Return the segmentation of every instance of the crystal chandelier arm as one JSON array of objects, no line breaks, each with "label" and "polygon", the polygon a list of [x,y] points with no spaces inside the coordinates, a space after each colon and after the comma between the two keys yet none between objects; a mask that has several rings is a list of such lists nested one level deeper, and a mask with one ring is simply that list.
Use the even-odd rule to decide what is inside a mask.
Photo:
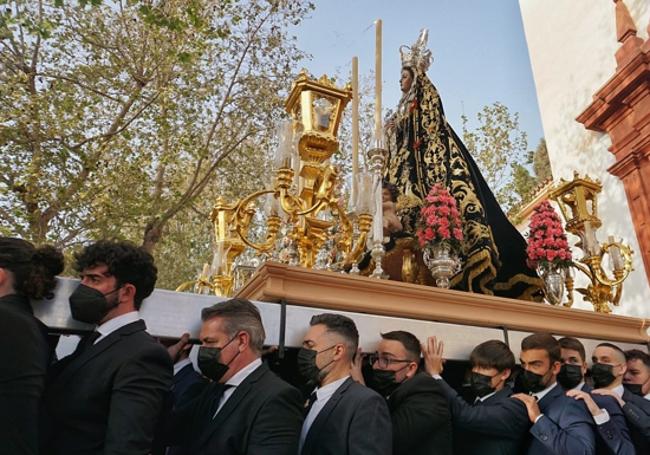
[{"label": "crystal chandelier arm", "polygon": [[[367,213],[363,213],[358,215],[358,221],[359,235],[354,246],[347,255],[344,261],[345,265],[352,265],[352,263],[357,262],[366,249],[367,242],[369,233],[372,226],[373,216]],[[352,237],[350,243],[352,243]]]},{"label": "crystal chandelier arm", "polygon": [[577,262],[573,261],[572,261],[570,265],[586,275],[591,281],[593,276],[591,270],[587,267]]},{"label": "crystal chandelier arm", "polygon": [[187,290],[196,285],[207,287],[211,289],[213,288],[212,284],[205,280],[201,279],[197,279],[195,280],[191,280],[181,283],[175,290],[175,292],[183,292]]},{"label": "crystal chandelier arm", "polygon": [[269,216],[267,220],[267,230],[266,241],[263,243],[256,243],[247,238],[246,232],[250,226],[251,218],[248,208],[251,202],[255,199],[266,194],[274,194],[276,190],[262,190],[252,194],[241,200],[236,209],[233,220],[235,225],[235,231],[243,242],[249,247],[261,252],[266,252],[272,248],[276,240],[280,225],[280,218],[276,215]]},{"label": "crystal chandelier arm", "polygon": [[[630,248],[628,246],[618,242],[611,242],[603,245],[599,254],[599,262],[592,267],[594,277],[601,285],[614,287],[622,284],[624,280],[628,277],[632,269],[632,256]],[[607,276],[601,265],[603,256],[607,254],[609,249],[614,246],[619,248],[624,260],[624,265],[622,273],[615,273],[615,278],[611,279]]]},{"label": "crystal chandelier arm", "polygon": [[189,289],[196,284],[197,284],[197,280],[192,280],[181,283],[175,290],[175,292],[183,292]]},{"label": "crystal chandelier arm", "polygon": [[320,210],[323,208],[328,206],[328,203],[327,198],[320,198],[322,199],[318,199],[316,203],[309,208],[303,211],[295,212],[296,217],[297,216],[302,216],[307,215]]}]

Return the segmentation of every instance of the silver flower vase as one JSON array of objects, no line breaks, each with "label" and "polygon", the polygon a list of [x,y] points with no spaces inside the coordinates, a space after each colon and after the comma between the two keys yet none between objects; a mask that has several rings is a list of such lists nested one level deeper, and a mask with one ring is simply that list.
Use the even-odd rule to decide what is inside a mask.
[{"label": "silver flower vase", "polygon": [[553,305],[561,305],[565,288],[566,274],[567,272],[566,267],[558,264],[546,262],[538,265],[536,269],[537,273],[544,282],[544,290],[547,301]]},{"label": "silver flower vase", "polygon": [[440,242],[430,246],[426,246],[423,250],[423,259],[436,283],[436,287],[445,288],[449,288],[450,284],[450,278],[461,270],[461,262],[457,256],[453,253],[449,244]]}]

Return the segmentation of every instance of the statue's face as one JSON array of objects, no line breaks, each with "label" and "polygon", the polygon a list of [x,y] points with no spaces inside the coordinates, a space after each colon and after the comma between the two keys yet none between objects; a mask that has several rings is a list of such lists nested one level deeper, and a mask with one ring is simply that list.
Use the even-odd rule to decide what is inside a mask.
[{"label": "statue's face", "polygon": [[402,91],[402,92],[407,93],[410,88],[412,84],[413,80],[412,74],[409,70],[405,68],[406,69],[402,69],[400,81],[400,87]]},{"label": "statue's face", "polygon": [[383,203],[392,202],[392,196],[390,190],[387,188],[383,188],[382,191],[382,201]]}]

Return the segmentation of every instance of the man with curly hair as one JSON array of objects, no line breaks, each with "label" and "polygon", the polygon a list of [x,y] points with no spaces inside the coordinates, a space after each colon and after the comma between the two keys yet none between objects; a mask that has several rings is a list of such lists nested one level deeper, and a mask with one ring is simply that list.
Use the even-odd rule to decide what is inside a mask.
[{"label": "man with curly hair", "polygon": [[70,307],[73,318],[96,326],[95,330],[82,338],[75,352],[55,363],[46,392],[45,405],[48,431],[43,442],[44,453],[73,455],[78,454],[150,454],[155,427],[163,410],[163,404],[172,383],[172,363],[167,351],[147,333],[145,324],[138,312],[143,300],[153,292],[157,276],[157,270],[151,255],[141,248],[128,242],[102,240],[88,246],[75,256],[81,283],[70,297]]}]

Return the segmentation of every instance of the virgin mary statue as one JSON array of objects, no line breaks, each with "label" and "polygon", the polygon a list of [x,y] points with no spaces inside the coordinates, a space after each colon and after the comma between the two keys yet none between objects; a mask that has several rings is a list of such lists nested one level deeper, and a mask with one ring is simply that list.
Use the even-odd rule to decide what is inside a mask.
[{"label": "virgin mary statue", "polygon": [[522,236],[507,219],[464,144],[446,120],[440,96],[426,74],[432,59],[431,53],[427,48],[427,31],[423,30],[415,44],[410,47],[404,46],[400,48],[402,67],[400,83],[403,94],[396,111],[388,120],[385,131],[389,154],[384,173],[384,180],[396,187],[398,194],[396,209],[405,232],[414,235],[420,208],[431,186],[442,182],[456,199],[462,219],[464,237],[461,254],[463,269],[451,281],[452,288],[474,292],[531,300],[536,298],[541,288],[541,282],[534,271],[526,265],[526,243]]}]

